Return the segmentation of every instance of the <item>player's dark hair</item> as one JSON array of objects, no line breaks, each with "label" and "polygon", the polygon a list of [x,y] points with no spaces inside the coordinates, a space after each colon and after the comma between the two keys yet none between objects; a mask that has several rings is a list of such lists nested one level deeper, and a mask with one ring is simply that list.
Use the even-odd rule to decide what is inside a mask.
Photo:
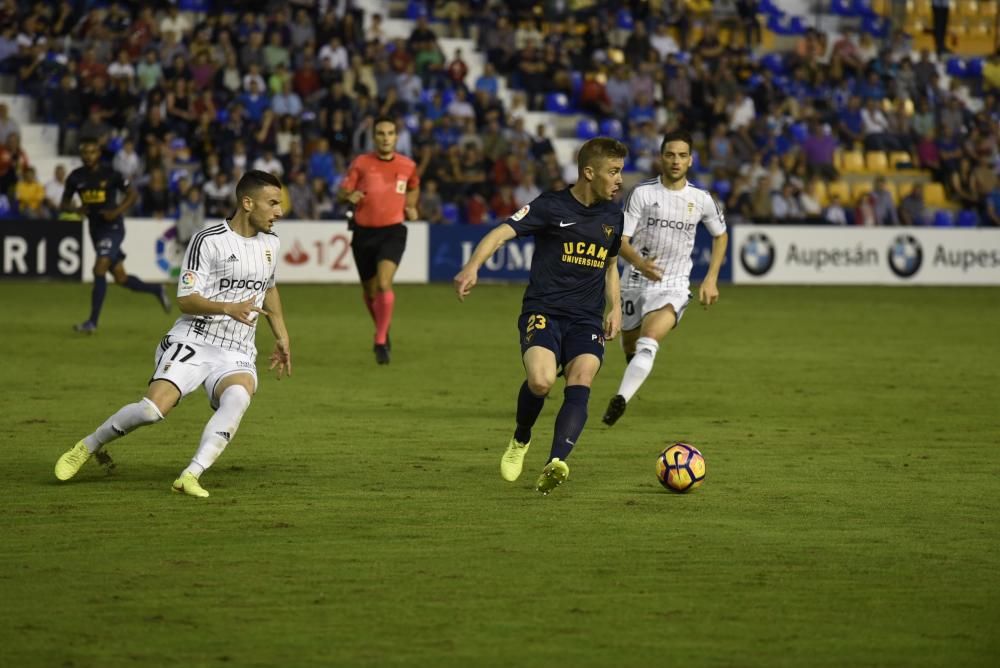
[{"label": "player's dark hair", "polygon": [[661,155],[668,143],[676,141],[681,141],[687,143],[689,151],[690,152],[693,146],[693,140],[690,132],[680,129],[673,130],[665,134],[660,147]]},{"label": "player's dark hair", "polygon": [[252,196],[262,188],[270,186],[281,188],[281,183],[279,179],[270,173],[260,170],[250,170],[243,175],[236,186],[236,198],[238,203],[245,196]]},{"label": "player's dark hair", "polygon": [[99,142],[97,137],[91,135],[87,135],[82,137],[78,141],[78,145],[81,146],[85,144],[98,144]]},{"label": "player's dark hair", "polygon": [[628,153],[628,149],[621,141],[608,137],[596,137],[585,142],[579,151],[577,159],[578,170],[582,171],[585,166],[595,166],[598,161],[606,159],[624,159]]},{"label": "player's dark hair", "polygon": [[374,118],[372,126],[373,131],[379,124],[384,123],[390,123],[396,128],[397,123],[396,119],[391,116],[383,114],[380,114]]}]

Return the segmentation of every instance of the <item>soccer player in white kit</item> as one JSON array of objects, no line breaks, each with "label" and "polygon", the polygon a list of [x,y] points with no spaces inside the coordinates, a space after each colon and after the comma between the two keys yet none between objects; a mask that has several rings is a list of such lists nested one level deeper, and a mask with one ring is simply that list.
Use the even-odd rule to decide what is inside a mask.
[{"label": "soccer player in white kit", "polygon": [[686,175],[692,164],[691,135],[679,129],[666,134],[661,144],[660,177],[638,184],[626,199],[623,241],[620,254],[626,261],[621,280],[623,345],[628,363],[617,394],[610,401],[603,418],[604,424],[613,425],[624,413],[627,405],[651,372],[660,342],[679,322],[691,298],[689,291],[696,226],[703,223],[714,237],[709,267],[699,290],[699,300],[706,308],[719,300],[717,281],[728,242],[728,233],[721,209],[710,193],[687,182]]},{"label": "soccer player in white kit", "polygon": [[203,386],[215,411],[205,427],[194,458],[172,485],[173,491],[197,497],[210,496],[200,483],[199,476],[217,460],[234,435],[257,387],[255,332],[260,313],[267,317],[276,343],[270,358],[270,369],[276,369],[279,380],[283,373],[291,376],[291,355],[281,300],[274,280],[280,242],[272,230],[275,221],[282,216],[280,180],[265,171],[251,170],[242,177],[236,187],[237,210],[231,218],[201,231],[192,238],[184,257],[179,280],[177,303],[182,313],[155,351],[155,368],[144,398],[121,408],[92,433],[60,457],[54,469],[58,480],[70,480],[98,449],[138,428],[161,421],[183,397]]}]

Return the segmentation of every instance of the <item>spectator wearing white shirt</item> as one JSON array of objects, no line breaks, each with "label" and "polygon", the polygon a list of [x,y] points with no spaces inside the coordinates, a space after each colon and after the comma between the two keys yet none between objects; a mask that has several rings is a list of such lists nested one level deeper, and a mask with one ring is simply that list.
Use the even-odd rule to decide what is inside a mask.
[{"label": "spectator wearing white shirt", "polygon": [[468,101],[465,89],[459,88],[455,92],[455,97],[449,104],[447,108],[447,113],[453,117],[462,119],[475,118],[475,111],[473,107]]},{"label": "spectator wearing white shirt", "polygon": [[823,216],[826,222],[837,225],[846,225],[848,221],[847,213],[841,202],[839,194],[832,194],[830,198],[830,202],[824,212]]},{"label": "spectator wearing white shirt", "polygon": [[280,116],[292,116],[298,118],[301,114],[303,109],[303,105],[300,97],[292,89],[291,81],[286,79],[282,84],[281,92],[271,98],[271,108],[274,113]]},{"label": "spectator wearing white shirt", "polygon": [[666,61],[667,55],[676,54],[680,52],[680,47],[674,39],[670,32],[670,25],[663,21],[658,27],[657,31],[651,36],[650,41],[652,47],[659,53],[661,61]]},{"label": "spectator wearing white shirt", "polygon": [[16,120],[9,116],[8,106],[0,102],[0,144],[5,143],[8,135],[12,134],[16,134],[20,135],[20,127]]},{"label": "spectator wearing white shirt", "polygon": [[113,80],[121,78],[128,79],[130,86],[136,75],[136,70],[126,49],[121,49],[118,54],[117,59],[109,65],[107,70],[109,77]]},{"label": "spectator wearing white shirt", "polygon": [[142,169],[141,159],[135,149],[133,140],[130,138],[124,141],[122,147],[115,155],[112,162],[113,168],[129,181],[134,181],[141,175]]},{"label": "spectator wearing white shirt", "polygon": [[776,221],[784,221],[802,219],[803,213],[798,201],[794,185],[790,182],[786,182],[781,190],[773,193],[771,202],[772,216]]},{"label": "spectator wearing white shirt", "polygon": [[332,69],[344,71],[349,67],[349,55],[347,50],[342,43],[340,37],[333,35],[330,39],[328,43],[321,47],[318,56],[320,62],[327,61]]},{"label": "spectator wearing white shirt", "polygon": [[513,192],[514,197],[517,207],[520,208],[531,202],[541,195],[541,190],[536,184],[533,170],[530,168],[524,171],[518,185]]},{"label": "spectator wearing white shirt", "polygon": [[181,42],[186,35],[190,33],[193,28],[193,24],[190,17],[185,13],[180,13],[176,5],[169,5],[167,15],[160,20],[159,27],[160,34],[173,33],[176,37],[177,42]]},{"label": "spectator wearing white shirt", "polygon": [[270,173],[280,178],[284,175],[284,168],[281,162],[274,154],[274,150],[270,148],[266,148],[263,155],[254,160],[251,168]]},{"label": "spectator wearing white shirt", "polygon": [[45,184],[45,203],[48,208],[53,211],[58,211],[60,210],[63,193],[65,189],[65,183],[67,174],[65,165],[58,163],[54,170],[53,178]]},{"label": "spectator wearing white shirt", "polygon": [[877,100],[869,97],[861,111],[862,127],[865,149],[869,151],[883,151],[890,150],[894,143],[890,134],[890,125],[887,117],[883,111],[879,108]]}]

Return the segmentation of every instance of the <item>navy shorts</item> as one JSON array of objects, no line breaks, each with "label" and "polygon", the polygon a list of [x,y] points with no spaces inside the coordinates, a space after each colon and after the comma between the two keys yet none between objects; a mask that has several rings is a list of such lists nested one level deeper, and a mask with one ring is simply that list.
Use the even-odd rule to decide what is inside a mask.
[{"label": "navy shorts", "polygon": [[369,280],[376,275],[378,263],[383,260],[390,260],[398,266],[401,261],[405,248],[407,236],[407,229],[405,225],[400,223],[384,227],[374,228],[356,227],[352,235],[351,246],[354,259],[361,281]]},{"label": "navy shorts", "polygon": [[105,257],[111,259],[113,265],[123,261],[126,257],[121,248],[125,234],[124,228],[95,229],[92,227],[90,231],[93,245],[98,258]]},{"label": "navy shorts", "polygon": [[605,345],[603,321],[592,317],[576,318],[553,316],[535,312],[521,313],[518,322],[518,329],[522,355],[531,347],[538,346],[551,350],[555,355],[558,364],[564,367],[572,360],[581,354],[594,354],[602,363],[605,350]]}]

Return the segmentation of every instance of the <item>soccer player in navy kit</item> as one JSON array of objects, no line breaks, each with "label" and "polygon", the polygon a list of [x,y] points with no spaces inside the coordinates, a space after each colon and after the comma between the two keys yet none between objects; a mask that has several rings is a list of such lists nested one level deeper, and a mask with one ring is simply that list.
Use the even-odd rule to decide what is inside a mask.
[{"label": "soccer player in navy kit", "polygon": [[[79,144],[83,166],[74,170],[67,178],[60,207],[62,211],[84,214],[88,217],[90,235],[97,255],[93,269],[94,282],[92,290],[91,311],[89,319],[75,326],[76,331],[89,334],[96,331],[107,288],[106,274],[111,271],[116,283],[134,291],[143,292],[154,295],[165,312],[170,312],[171,305],[164,286],[147,283],[126,272],[121,245],[124,239],[124,214],[138,198],[135,190],[122,175],[112,168],[99,164],[100,149],[96,140],[84,137]],[[79,194],[83,206],[77,210],[71,205],[74,194]],[[117,192],[125,196],[121,202],[117,202]]]},{"label": "soccer player in navy kit", "polygon": [[590,386],[601,365],[606,341],[617,335],[622,325],[617,260],[623,229],[623,211],[611,201],[621,186],[626,147],[616,140],[599,136],[584,143],[578,154],[578,181],[565,191],[543,193],[485,236],[477,245],[469,261],[453,280],[460,301],[467,297],[477,282],[479,268],[506,242],[518,236],[534,235],[536,244],[518,328],[526,379],[519,391],[515,430],[501,461],[501,477],[512,482],[520,476],[531,439],[531,431],[556,380],[558,366],[562,366],[566,380],[563,403],[557,416],[549,460],[537,481],[536,490],[546,495],[567,479],[570,471],[565,461],[575,445],[586,423]]}]

